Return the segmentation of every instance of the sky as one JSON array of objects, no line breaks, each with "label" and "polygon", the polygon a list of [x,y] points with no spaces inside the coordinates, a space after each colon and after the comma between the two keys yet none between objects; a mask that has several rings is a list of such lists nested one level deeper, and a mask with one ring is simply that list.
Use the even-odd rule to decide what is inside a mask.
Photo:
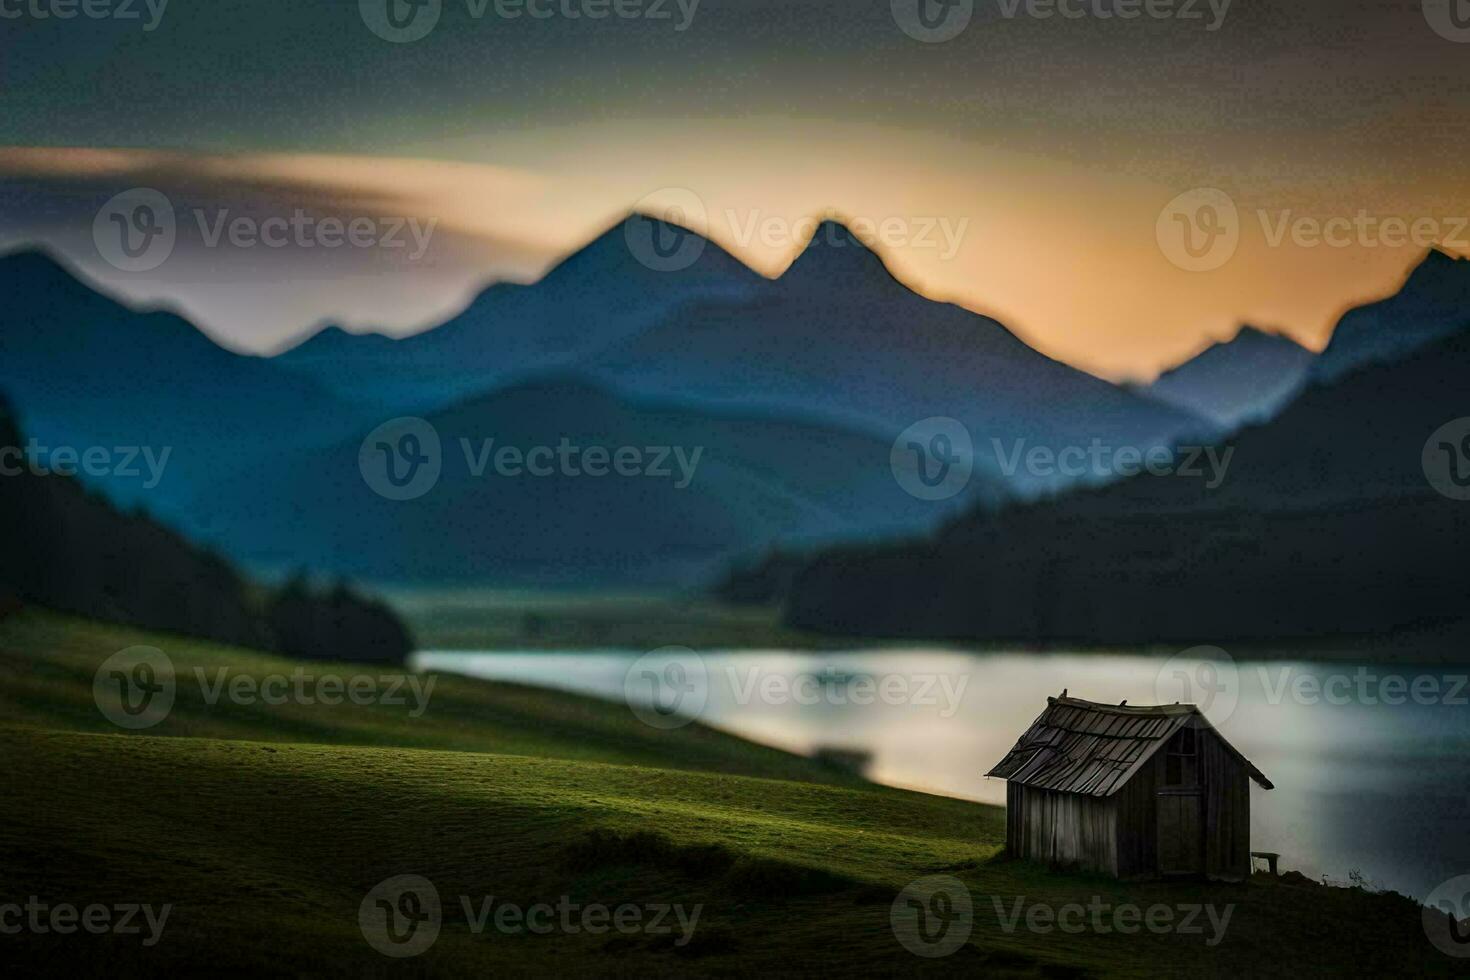
[{"label": "sky", "polygon": [[[1252,323],[1320,349],[1346,306],[1391,292],[1431,243],[1470,255],[1470,12],[1462,0],[934,0],[430,0],[422,10],[391,0],[405,30],[390,26],[387,0],[92,0],[93,18],[58,0],[0,0],[0,249],[47,243],[105,288],[135,303],[179,307],[222,344],[271,352],[327,321],[399,334],[436,325],[495,279],[529,281],[630,211],[679,204],[689,222],[768,276],[785,269],[815,217],[834,215],[867,231],[896,274],[919,290],[999,318],[1039,350],[1110,379],[1146,378]],[[177,211],[184,246],[153,270],[121,270],[104,260],[93,238],[94,218],[117,193],[154,189]],[[222,220],[291,218],[299,209],[314,220],[369,218],[377,232],[412,219],[429,237],[340,248],[269,247],[208,238]]]}]

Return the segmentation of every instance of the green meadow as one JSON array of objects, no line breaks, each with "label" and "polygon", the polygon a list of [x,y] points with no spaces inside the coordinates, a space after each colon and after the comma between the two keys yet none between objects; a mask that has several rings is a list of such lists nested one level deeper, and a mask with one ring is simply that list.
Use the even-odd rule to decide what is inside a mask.
[{"label": "green meadow", "polygon": [[[1428,943],[1417,907],[1407,899],[1260,875],[1242,884],[1132,884],[1050,871],[1004,857],[1005,814],[1000,808],[878,787],[804,759],[696,725],[666,732],[642,724],[622,705],[508,685],[437,675],[425,703],[284,703],[209,695],[222,677],[241,691],[273,689],[269,678],[367,675],[380,683],[392,670],[311,664],[28,611],[0,620],[0,903],[170,907],[158,936],[26,931],[0,935],[6,961],[34,972],[134,974],[201,969],[320,975],[494,971],[511,975],[739,975],[803,972],[898,975],[959,972],[1028,977],[1455,973],[1457,964]],[[168,717],[145,732],[122,732],[101,715],[93,699],[93,678],[108,655],[139,644],[163,649],[176,667],[177,696]],[[391,959],[372,946],[358,923],[366,898],[379,883],[406,874],[431,881],[442,906],[442,924],[432,945],[412,959]],[[962,881],[974,901],[971,932],[949,956],[927,959],[909,952],[891,925],[895,901],[914,880],[941,875]],[[1103,909],[1165,907],[1177,926],[1191,905],[1228,916],[1222,931],[1199,913],[1188,930],[1061,928],[1054,915],[1076,905]],[[674,909],[659,928],[620,930],[586,917],[544,934],[494,912],[507,907]]]}]

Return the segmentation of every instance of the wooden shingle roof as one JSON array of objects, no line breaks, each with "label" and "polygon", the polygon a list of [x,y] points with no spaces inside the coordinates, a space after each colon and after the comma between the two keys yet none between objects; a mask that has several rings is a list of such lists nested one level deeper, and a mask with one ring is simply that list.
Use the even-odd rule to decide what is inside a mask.
[{"label": "wooden shingle roof", "polygon": [[1213,731],[1259,785],[1271,790],[1273,784],[1214,729],[1197,706],[1188,704],[1149,706],[1105,705],[1063,696],[1048,699],[1048,706],[1005,757],[987,774],[1026,786],[1105,798],[1117,792],[1182,726],[1191,725]]}]

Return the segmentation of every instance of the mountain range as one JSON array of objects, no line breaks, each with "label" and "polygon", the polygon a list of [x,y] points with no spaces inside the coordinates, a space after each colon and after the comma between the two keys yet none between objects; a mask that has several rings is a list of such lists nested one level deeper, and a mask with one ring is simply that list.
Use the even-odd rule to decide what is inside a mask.
[{"label": "mountain range", "polygon": [[1459,567],[1470,544],[1470,506],[1430,466],[1440,453],[1462,454],[1450,464],[1454,479],[1465,480],[1470,454],[1455,425],[1469,433],[1465,379],[1470,373],[1470,312],[1451,333],[1413,317],[1444,312],[1439,303],[1470,281],[1470,265],[1433,253],[1396,298],[1347,315],[1345,323],[1396,322],[1402,329],[1386,341],[1353,328],[1336,336],[1325,355],[1339,370],[1315,371],[1301,394],[1272,421],[1243,431],[1220,453],[1230,452],[1228,471],[1217,487],[1183,474],[1144,475],[995,513],[971,512],[930,536],[885,546],[857,545],[768,562],[725,585],[727,595],[784,599],[791,624],[810,629],[867,635],[1101,643],[1258,641],[1331,636],[1412,636],[1419,653],[1450,649],[1470,638],[1470,582],[1445,571]]},{"label": "mountain range", "polygon": [[[1231,423],[1271,410],[1259,403],[1248,410],[1229,363],[1253,363],[1269,348],[1284,403],[1298,354],[1250,332],[1171,375],[1201,377],[1199,398],[1119,387],[1041,355],[996,321],[913,293],[846,227],[826,223],[786,273],[773,281],[759,276],[713,243],[653,219],[637,215],[591,242],[534,285],[493,285],[447,324],[401,341],[329,328],[275,359],[225,351],[184,319],[164,311],[136,311],[97,293],[46,254],[22,253],[0,259],[0,284],[12,301],[0,315],[0,380],[43,445],[167,448],[170,461],[156,487],[111,473],[82,478],[120,503],[145,506],[188,534],[253,567],[303,564],[385,581],[622,584],[686,582],[728,561],[770,550],[925,533],[973,507],[983,513],[1106,478],[1007,468],[992,447],[1002,442],[1061,447],[1103,443],[1147,449],[1219,439]],[[1398,296],[1353,314],[1325,357],[1333,363],[1370,363],[1444,335],[1464,287],[1463,264],[1433,252]],[[608,448],[702,447],[701,468],[682,489],[659,479],[511,478],[469,472],[461,440],[476,448],[489,441],[523,450],[569,441]],[[364,437],[399,415],[424,417],[441,438],[444,473],[420,499],[393,502],[373,493],[359,466]],[[903,492],[890,469],[893,441],[916,422],[955,419],[971,437],[975,479],[952,501],[925,502]],[[636,243],[649,240],[692,245],[695,259],[672,269],[649,260]],[[1374,323],[1396,325],[1388,342],[1372,331]]]},{"label": "mountain range", "polygon": [[[714,244],[651,218],[634,216],[575,253],[534,286],[494,285],[445,325],[401,341],[328,329],[275,359],[225,351],[173,313],[133,310],[94,291],[43,253],[0,258],[0,281],[14,302],[0,317],[0,380],[46,446],[147,446],[172,453],[158,486],[110,474],[83,478],[123,504],[140,504],[248,566],[278,568],[288,563],[397,581],[550,581],[667,583],[772,545],[869,538],[927,528],[971,502],[991,507],[1014,496],[1065,486],[1058,478],[1006,477],[985,449],[990,433],[1053,442],[1104,438],[1160,447],[1210,427],[1200,419],[1042,356],[993,320],[919,296],[894,279],[880,259],[845,228],[828,224],[780,280],[760,277]],[[603,446],[704,446],[704,464],[691,486],[675,491],[657,481],[471,478],[451,472],[421,501],[395,503],[373,497],[359,472],[357,455],[365,435],[396,416],[423,416],[443,432],[446,464],[458,458],[459,439],[537,446],[572,438]],[[935,415],[958,419],[974,434],[976,477],[964,497],[944,504],[917,500],[901,491],[889,468],[892,442],[905,428]],[[635,247],[640,235],[693,243],[698,257],[684,268],[664,270]]]},{"label": "mountain range", "polygon": [[[982,449],[991,434],[1061,445],[1098,438],[1147,447],[1170,446],[1185,434],[1202,437],[1216,427],[1188,411],[1135,394],[1040,354],[994,320],[918,295],[893,277],[881,259],[844,226],[827,221],[784,275],[773,281],[759,276],[712,242],[646,216],[635,216],[600,236],[532,286],[494,285],[447,325],[400,341],[327,329],[277,359],[320,385],[348,396],[371,390],[392,411],[426,410],[543,373],[569,374],[646,399],[738,413],[779,416],[862,431],[888,443],[914,424],[936,416],[959,420]],[[993,454],[980,451],[973,462],[982,473],[978,494],[991,499],[1066,486],[1065,479],[1003,474]],[[693,238],[694,261],[682,269],[660,270],[641,260],[630,241]]]},{"label": "mountain range", "polygon": [[1455,257],[1434,248],[1410,274],[1402,289],[1392,296],[1354,308],[1338,322],[1329,345],[1312,367],[1312,379],[1321,382],[1331,382],[1358,368],[1373,364],[1392,362],[1420,348],[1463,330],[1470,322],[1470,259]]},{"label": "mountain range", "polygon": [[[354,401],[272,361],[237,354],[220,347],[186,319],[165,311],[137,312],[91,289],[58,261],[41,252],[22,252],[0,258],[0,292],[7,300],[0,312],[0,387],[26,419],[28,439],[43,447],[148,449],[159,461],[168,452],[159,483],[151,487],[139,454],[133,462],[140,475],[81,475],[120,504],[141,505],[176,520],[187,517],[184,507],[196,497],[199,477],[239,460],[264,458],[281,448],[331,440],[354,429],[366,411]],[[45,467],[50,454],[40,453],[39,463]]]},{"label": "mountain range", "polygon": [[1195,357],[1160,376],[1154,383],[1143,389],[1150,396],[1215,421],[1222,431],[1233,432],[1242,426],[1270,419],[1299,392],[1313,366],[1314,354],[1291,339],[1246,326],[1231,341],[1213,345]]}]

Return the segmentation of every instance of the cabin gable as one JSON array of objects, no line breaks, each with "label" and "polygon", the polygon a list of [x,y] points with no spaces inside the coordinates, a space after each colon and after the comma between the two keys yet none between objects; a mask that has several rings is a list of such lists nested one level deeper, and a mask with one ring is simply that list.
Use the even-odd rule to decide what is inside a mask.
[{"label": "cabin gable", "polygon": [[1218,733],[1193,705],[1175,705],[1146,708],[1095,704],[1063,697],[1049,700],[1049,707],[990,774],[1007,778],[1007,845],[1011,854],[1050,865],[1109,874],[1124,878],[1202,876],[1235,880],[1249,876],[1250,781],[1254,779],[1269,790],[1271,783]]}]

